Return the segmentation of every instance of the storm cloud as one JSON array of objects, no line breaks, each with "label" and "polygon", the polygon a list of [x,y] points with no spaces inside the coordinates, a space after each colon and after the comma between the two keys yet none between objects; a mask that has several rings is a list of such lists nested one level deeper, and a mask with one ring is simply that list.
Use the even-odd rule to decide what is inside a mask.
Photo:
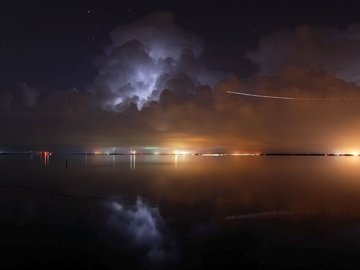
[{"label": "storm cloud", "polygon": [[294,29],[284,30],[269,34],[261,38],[259,42],[259,48],[255,51],[248,52],[247,56],[259,66],[261,76],[278,74],[290,67],[304,68],[331,73],[344,80],[350,82],[360,83],[360,24],[350,26],[345,29],[306,25],[299,26]]},{"label": "storm cloud", "polygon": [[[298,151],[302,152],[317,151],[347,151],[360,146],[357,140],[360,133],[360,89],[356,71],[359,67],[360,50],[357,25],[350,26],[345,30],[330,28],[303,26],[270,34],[261,38],[257,49],[246,54],[259,67],[259,72],[245,79],[233,75],[223,80],[202,63],[202,44],[199,39],[176,26],[171,13],[156,13],[131,24],[120,26],[111,33],[112,42],[98,63],[99,73],[94,79],[89,89],[60,91],[39,91],[25,85],[16,92],[10,91],[1,93],[1,121],[7,128],[0,134],[0,138],[4,145],[25,143],[39,145],[126,146],[158,146],[170,148],[225,149],[232,151]],[[226,91],[240,91],[254,94],[309,98],[317,100],[269,100],[230,94]]]},{"label": "storm cloud", "polygon": [[180,95],[189,95],[193,94],[197,85],[212,83],[214,74],[210,74],[202,63],[201,59],[202,47],[200,40],[192,34],[185,32],[175,25],[172,14],[167,12],[158,12],[128,25],[119,26],[111,32],[112,43],[106,50],[99,64],[99,74],[95,79],[92,91],[100,102],[100,106],[106,110],[122,111],[132,103],[140,109],[152,101],[157,101],[165,88],[175,91]]}]

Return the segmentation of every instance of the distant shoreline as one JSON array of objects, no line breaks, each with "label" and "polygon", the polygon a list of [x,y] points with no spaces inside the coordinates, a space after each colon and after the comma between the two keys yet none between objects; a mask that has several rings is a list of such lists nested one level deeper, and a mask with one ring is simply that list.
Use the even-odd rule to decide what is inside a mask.
[{"label": "distant shoreline", "polygon": [[186,154],[166,153],[140,153],[142,152],[134,153],[108,153],[104,152],[98,153],[90,152],[58,152],[26,151],[22,152],[22,151],[11,152],[10,150],[5,152],[0,152],[0,155],[42,155],[45,153],[53,155],[76,155],[97,156],[101,155],[106,156],[110,155],[127,156],[134,156],[132,155],[141,156],[200,156],[212,156],[216,157],[227,156],[353,156],[360,156],[355,154],[347,153],[314,153],[281,153],[283,152],[276,153],[272,152],[266,153],[238,153],[234,154],[230,153],[190,153]]}]

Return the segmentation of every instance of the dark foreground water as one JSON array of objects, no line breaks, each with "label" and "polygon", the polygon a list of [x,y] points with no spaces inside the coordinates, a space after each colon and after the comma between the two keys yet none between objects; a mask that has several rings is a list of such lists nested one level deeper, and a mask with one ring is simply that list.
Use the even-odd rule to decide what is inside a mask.
[{"label": "dark foreground water", "polygon": [[[52,156],[47,163],[38,156],[24,156],[2,155],[0,159],[0,265],[1,269],[15,267],[38,269],[137,269],[141,268],[160,269],[231,269],[236,265],[244,269],[360,269],[360,157],[265,157],[135,156]],[[67,171],[64,164],[67,158],[68,162]]]}]

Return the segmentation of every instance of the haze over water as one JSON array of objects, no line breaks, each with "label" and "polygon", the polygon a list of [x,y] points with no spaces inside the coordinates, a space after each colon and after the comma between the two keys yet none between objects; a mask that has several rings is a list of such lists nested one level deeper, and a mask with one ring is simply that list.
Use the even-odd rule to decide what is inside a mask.
[{"label": "haze over water", "polygon": [[290,268],[293,264],[302,268],[333,267],[343,268],[360,266],[357,258],[360,252],[360,165],[360,157],[305,157],[264,156],[242,157],[237,156],[211,157],[173,155],[169,156],[134,156],[88,155],[51,156],[46,163],[40,156],[20,155],[0,155],[0,224],[4,235],[0,240],[0,252],[4,255],[2,265],[11,266],[15,265],[60,268],[75,266],[82,268],[97,267],[107,269],[118,268],[126,264],[136,268],[205,268],[233,264],[247,268]]}]

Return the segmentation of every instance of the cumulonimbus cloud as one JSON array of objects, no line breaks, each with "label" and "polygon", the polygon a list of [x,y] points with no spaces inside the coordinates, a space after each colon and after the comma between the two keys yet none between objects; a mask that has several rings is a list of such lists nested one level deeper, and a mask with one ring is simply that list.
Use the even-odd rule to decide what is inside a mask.
[{"label": "cumulonimbus cloud", "polygon": [[106,110],[122,111],[132,103],[136,104],[139,109],[153,101],[158,100],[163,90],[168,89],[172,91],[176,91],[181,95],[188,95],[194,93],[196,85],[209,84],[212,78],[200,59],[202,48],[200,40],[192,34],[185,32],[175,25],[172,14],[167,12],[158,12],[133,23],[119,26],[111,32],[112,43],[106,50],[99,68],[99,74],[95,79],[92,90],[100,102],[101,107]]},{"label": "cumulonimbus cloud", "polygon": [[331,73],[348,82],[354,82],[360,85],[360,24],[349,26],[346,30],[341,29],[317,26],[304,25],[291,29],[274,32],[260,38],[258,50],[247,52],[248,59],[249,58],[258,65],[260,70],[259,75],[266,76],[279,74],[288,68],[295,67],[302,68]]},{"label": "cumulonimbus cloud", "polygon": [[[307,27],[268,35],[260,40],[259,50],[252,52],[251,57],[260,67],[260,73],[245,80],[233,77],[221,81],[214,75],[216,84],[212,87],[208,77],[211,73],[202,64],[200,43],[195,37],[180,30],[174,23],[172,16],[167,13],[159,13],[129,25],[118,27],[112,34],[113,41],[99,66],[99,74],[88,91],[75,90],[51,92],[47,91],[29,91],[2,93],[0,121],[6,128],[0,133],[0,140],[8,144],[24,143],[96,146],[149,146],[204,148],[220,147],[242,151],[341,151],[360,147],[357,139],[360,133],[360,88],[355,79],[344,75],[358,67],[358,42],[356,26],[350,27],[345,31],[324,28],[323,33],[316,27]],[[230,94],[226,91],[244,92],[260,96],[297,97],[295,99],[265,99]]]}]

